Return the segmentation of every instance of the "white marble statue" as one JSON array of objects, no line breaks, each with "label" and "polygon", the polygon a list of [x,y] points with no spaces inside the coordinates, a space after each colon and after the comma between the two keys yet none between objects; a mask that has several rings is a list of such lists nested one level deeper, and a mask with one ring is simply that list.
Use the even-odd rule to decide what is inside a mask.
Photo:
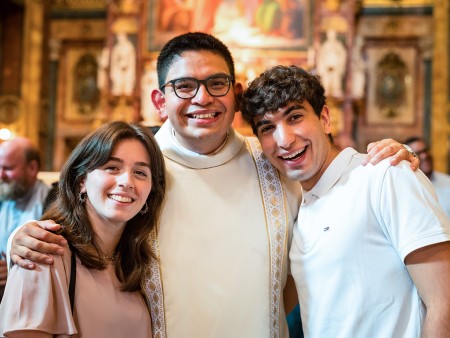
[{"label": "white marble statue", "polygon": [[366,74],[367,64],[362,52],[363,43],[363,39],[360,35],[355,39],[355,43],[352,56],[352,62],[351,66],[352,72],[352,97],[355,99],[361,99],[365,97]]},{"label": "white marble statue", "polygon": [[99,55],[97,60],[98,64],[97,77],[97,88],[102,92],[106,91],[108,78],[107,74],[107,70],[109,65],[109,51],[107,47],[104,47]]},{"label": "white marble statue", "polygon": [[347,52],[342,42],[337,39],[337,32],[334,30],[328,30],[326,33],[326,40],[322,43],[318,52],[317,67],[318,73],[321,77],[322,82],[326,91],[326,95],[336,97],[343,97],[343,80],[345,75],[346,67]]},{"label": "white marble statue", "polygon": [[153,60],[145,65],[144,72],[141,78],[141,115],[143,119],[142,124],[148,126],[158,126],[162,124],[158,113],[152,102],[151,95],[152,90],[157,87],[157,83],[156,60]]},{"label": "white marble statue", "polygon": [[116,35],[117,41],[112,49],[111,56],[110,76],[111,80],[111,93],[116,96],[124,95],[128,96],[132,95],[135,87],[136,79],[136,52],[133,44],[125,33],[119,33]]}]

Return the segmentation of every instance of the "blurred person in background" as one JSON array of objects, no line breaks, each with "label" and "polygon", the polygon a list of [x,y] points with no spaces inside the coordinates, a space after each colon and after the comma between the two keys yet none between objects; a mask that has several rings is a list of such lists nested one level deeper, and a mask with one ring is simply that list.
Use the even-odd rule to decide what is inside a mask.
[{"label": "blurred person in background", "polygon": [[9,236],[16,227],[32,219],[39,219],[43,211],[43,204],[50,188],[42,181],[37,178],[40,165],[40,158],[38,149],[32,143],[29,139],[22,137],[18,137],[11,140],[6,141],[0,144],[0,249],[1,253],[0,262],[0,301],[3,296],[4,288],[7,277],[7,270],[5,256],[7,240]]},{"label": "blurred person in background", "polygon": [[420,160],[420,164],[419,169],[429,178],[432,183],[434,187],[439,201],[446,213],[450,218],[450,175],[440,172],[434,170],[433,163],[433,158],[429,151],[429,147],[423,138],[416,136],[407,139],[404,143],[410,146],[412,150],[416,153]]}]

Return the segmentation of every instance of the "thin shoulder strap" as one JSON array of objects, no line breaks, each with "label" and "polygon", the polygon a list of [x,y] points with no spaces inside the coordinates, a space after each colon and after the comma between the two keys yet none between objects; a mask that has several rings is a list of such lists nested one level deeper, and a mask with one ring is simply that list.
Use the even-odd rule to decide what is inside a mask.
[{"label": "thin shoulder strap", "polygon": [[70,274],[69,291],[69,295],[72,313],[73,313],[74,305],[75,288],[76,280],[76,257],[75,252],[71,247],[71,254],[72,252],[71,259],[71,270]]}]

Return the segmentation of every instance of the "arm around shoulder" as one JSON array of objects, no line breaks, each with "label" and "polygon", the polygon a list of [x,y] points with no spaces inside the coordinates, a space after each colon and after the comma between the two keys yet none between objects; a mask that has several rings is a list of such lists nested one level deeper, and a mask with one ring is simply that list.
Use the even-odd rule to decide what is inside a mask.
[{"label": "arm around shoulder", "polygon": [[53,264],[53,258],[48,254],[63,255],[63,247],[68,243],[62,236],[49,232],[58,230],[60,226],[52,221],[30,221],[19,227],[13,235],[9,238],[11,249],[8,248],[8,252],[11,256],[11,260],[16,264],[23,268],[32,269],[35,267],[34,262],[46,264]]},{"label": "arm around shoulder", "polygon": [[392,139],[383,139],[383,140],[375,142],[370,143],[367,148],[368,153],[366,158],[362,164],[365,165],[369,163],[375,165],[385,158],[390,157],[389,161],[391,165],[395,165],[399,163],[403,160],[409,161],[411,169],[415,171],[419,168],[420,161],[415,153],[409,150],[405,145],[398,142]]}]

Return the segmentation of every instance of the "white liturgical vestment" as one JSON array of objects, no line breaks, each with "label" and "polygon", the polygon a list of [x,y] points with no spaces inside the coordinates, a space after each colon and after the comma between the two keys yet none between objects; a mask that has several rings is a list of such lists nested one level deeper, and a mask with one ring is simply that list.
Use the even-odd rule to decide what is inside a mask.
[{"label": "white liturgical vestment", "polygon": [[[289,337],[282,300],[282,291],[286,280],[288,265],[287,255],[293,223],[296,217],[300,200],[300,185],[296,182],[278,184],[281,198],[274,196],[266,199],[267,204],[263,204],[264,195],[255,161],[251,154],[249,141],[231,129],[225,143],[216,154],[201,155],[183,148],[175,139],[172,127],[167,120],[156,136],[165,158],[167,173],[167,192],[157,232],[152,240],[152,244],[159,257],[159,264],[155,263],[145,282],[145,289],[151,307],[154,336],[174,338],[184,337],[199,338],[254,338]],[[267,180],[269,193],[276,193],[279,177],[276,171],[263,176]],[[284,225],[275,219],[272,224],[269,218],[274,215],[285,219]]]}]

